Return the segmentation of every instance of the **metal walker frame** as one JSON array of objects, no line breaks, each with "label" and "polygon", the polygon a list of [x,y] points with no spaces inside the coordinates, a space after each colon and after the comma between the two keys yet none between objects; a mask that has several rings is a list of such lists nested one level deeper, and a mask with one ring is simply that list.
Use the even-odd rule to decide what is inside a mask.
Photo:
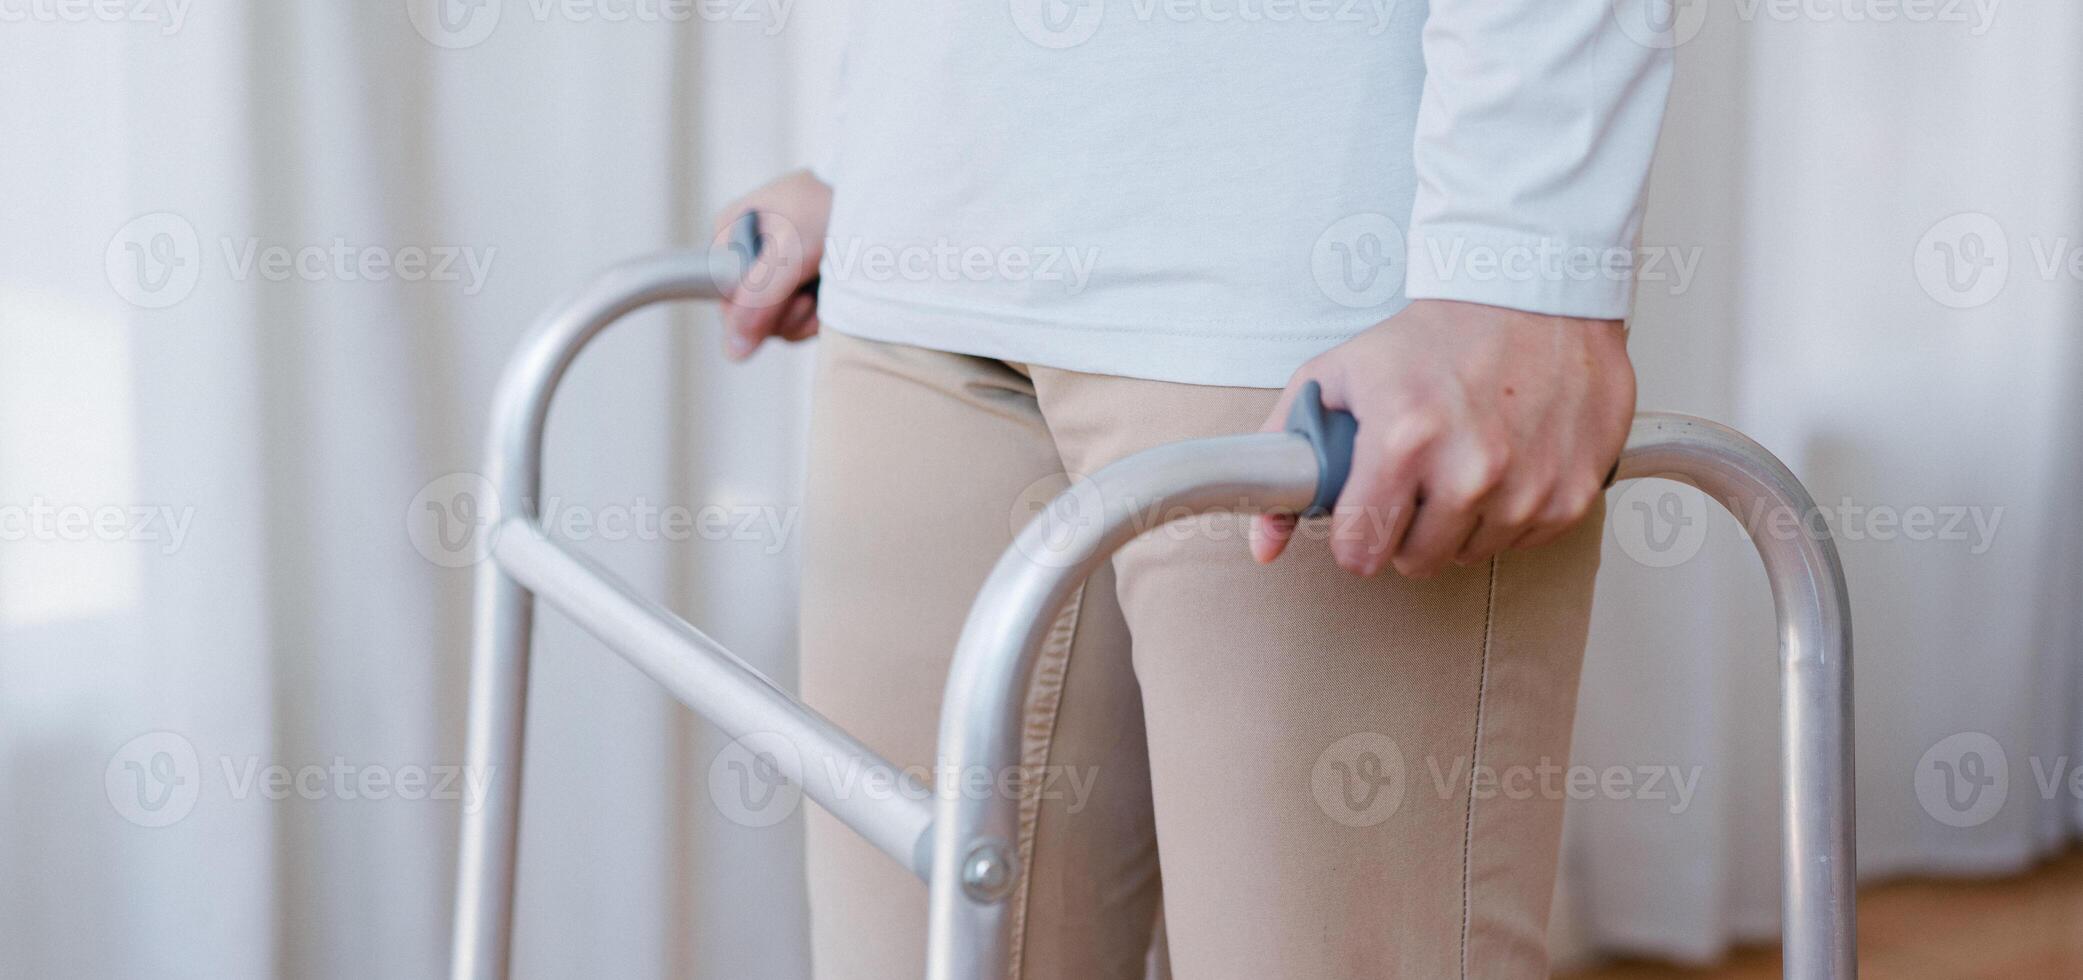
[{"label": "metal walker frame", "polygon": [[[548,539],[538,522],[544,427],[554,390],[582,348],[608,326],[635,309],[670,300],[719,299],[757,247],[744,220],[728,252],[669,251],[613,267],[537,323],[496,388],[485,473],[496,492],[491,552],[477,570],[466,763],[489,776],[485,800],[462,818],[451,977],[503,980],[509,973],[528,667],[534,599],[560,610],[733,738],[772,732],[799,750],[776,756],[781,775],[930,886],[929,980],[981,980],[1006,976],[1009,920],[1005,900],[1016,882],[1017,800],[1001,794],[934,793],[912,778],[886,799],[842,791],[831,775],[873,765],[903,772],[705,635],[587,559]],[[1853,755],[1850,620],[1842,564],[1811,496],[1769,451],[1732,429],[1702,419],[1654,411],[1636,417],[1615,478],[1659,477],[1690,483],[1740,515],[1758,514],[1750,531],[1764,563],[1778,619],[1783,787],[1782,920],[1785,976],[1811,980],[1855,978]],[[1189,441],[1152,449],[1110,465],[1039,513],[1001,558],[975,600],[954,655],[939,727],[937,772],[1009,772],[1020,763],[1020,709],[1041,638],[1076,585],[1140,530],[1134,516],[1154,504],[1169,514],[1224,509],[1248,499],[1265,509],[1304,510],[1343,482],[1319,441],[1294,433],[1263,433]],[[1805,532],[1783,538],[1759,533],[1785,511]]]}]

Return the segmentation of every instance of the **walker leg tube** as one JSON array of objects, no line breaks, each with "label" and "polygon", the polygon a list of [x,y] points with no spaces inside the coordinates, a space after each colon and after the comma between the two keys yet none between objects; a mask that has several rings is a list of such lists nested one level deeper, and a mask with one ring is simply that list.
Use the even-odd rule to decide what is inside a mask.
[{"label": "walker leg tube", "polygon": [[1790,633],[1782,643],[1782,763],[1784,770],[1783,937],[1785,976],[1797,978],[1846,978],[1856,976],[1855,882],[1850,667],[1848,655],[1833,658]]},{"label": "walker leg tube", "polygon": [[1778,459],[1740,433],[1701,419],[1647,412],[1636,419],[1618,478],[1663,477],[1693,484],[1725,505],[1745,526],[1761,556],[1773,594],[1780,633],[1782,801],[1782,919],[1784,976],[1806,980],[1856,977],[1855,832],[1852,716],[1852,651],[1848,592],[1836,547],[1809,494]]},{"label": "walker leg tube", "polygon": [[532,608],[531,596],[488,559],[478,567],[466,764],[469,771],[485,774],[485,795],[476,809],[464,809],[451,972],[453,978],[502,978],[508,974],[512,922]]},{"label": "walker leg tube", "polygon": [[[463,814],[450,975],[457,980],[499,980],[509,973],[532,596],[488,558],[478,565],[466,762],[485,774],[487,795],[480,809]],[[638,259],[609,269],[537,323],[505,369],[495,395],[483,475],[495,497],[482,503],[490,512],[485,529],[497,529],[507,517],[534,518],[541,484],[543,434],[552,394],[582,348],[609,325],[635,309],[666,300],[719,298],[736,275],[738,263],[754,254],[750,220],[740,220],[730,252],[670,251]]]}]

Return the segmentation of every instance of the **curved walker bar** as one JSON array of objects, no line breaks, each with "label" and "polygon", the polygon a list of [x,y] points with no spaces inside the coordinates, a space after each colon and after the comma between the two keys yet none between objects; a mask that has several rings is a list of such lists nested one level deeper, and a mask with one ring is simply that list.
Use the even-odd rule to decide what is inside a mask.
[{"label": "curved walker bar", "polygon": [[[556,607],[734,738],[757,733],[779,735],[799,751],[760,757],[872,842],[924,877],[930,791],[820,716],[706,635],[639,595],[599,566],[549,540],[537,525],[543,430],[554,389],[586,343],[633,310],[666,300],[719,299],[754,248],[749,220],[736,227],[729,252],[673,251],[629,262],[609,270],[537,323],[498,383],[483,475],[492,487],[489,555],[477,566],[466,763],[486,775],[486,795],[478,808],[463,812],[451,968],[454,978],[504,978],[509,970],[530,637],[535,597]],[[899,790],[890,800],[845,793],[833,775],[875,769],[898,774]]]},{"label": "curved walker bar", "polygon": [[[1205,439],[1159,447],[1118,462],[1066,491],[1021,532],[983,585],[958,642],[943,705],[936,772],[944,777],[937,795],[812,710],[710,638],[543,534],[537,522],[543,430],[554,389],[585,344],[630,311],[665,300],[718,298],[756,248],[750,215],[735,228],[730,254],[676,251],[616,266],[538,323],[498,384],[484,475],[494,489],[489,553],[477,570],[466,760],[487,778],[485,799],[463,815],[451,976],[502,979],[509,971],[530,633],[536,597],[559,609],[731,736],[777,735],[796,751],[761,758],[828,810],[931,885],[929,977],[935,980],[1005,976],[1009,923],[1004,902],[1020,875],[1010,844],[1016,837],[1017,800],[998,793],[963,795],[960,774],[1009,772],[1019,763],[1019,713],[1040,639],[1077,583],[1143,528],[1135,518],[1158,508],[1167,515],[1252,506],[1297,511],[1334,496],[1343,474],[1329,459],[1349,453],[1350,427]],[[1850,628],[1840,559],[1809,496],[1787,469],[1761,447],[1725,426],[1679,415],[1648,413],[1637,418],[1616,474],[1621,479],[1656,476],[1692,483],[1743,517],[1764,560],[1779,619],[1784,793],[1783,924],[1787,977],[1855,977]],[[872,796],[847,792],[844,774],[879,769],[900,779],[896,793]],[[1804,532],[1775,537],[1774,527]]]},{"label": "curved walker bar", "polygon": [[[1774,456],[1741,434],[1712,422],[1670,413],[1643,413],[1633,425],[1616,478],[1661,477],[1694,484],[1749,522],[1775,597],[1781,643],[1784,832],[1782,909],[1785,976],[1801,978],[1855,977],[1850,631],[1846,588],[1837,551],[1807,491]],[[944,699],[936,774],[1003,773],[1018,765],[1020,729],[1008,706],[1020,706],[1041,639],[1075,585],[1140,530],[1135,515],[1226,509],[1247,498],[1268,509],[1303,510],[1320,493],[1317,448],[1301,435],[1268,433],[1171,444],[1121,460],[1060,496],[1021,532],[980,591],[958,644]],[[1005,976],[1008,945],[1004,902],[1019,874],[1009,842],[1016,839],[1017,799],[952,791],[939,794],[935,813],[929,977],[933,980]],[[1791,527],[1802,533],[1775,537],[1771,529]]]}]

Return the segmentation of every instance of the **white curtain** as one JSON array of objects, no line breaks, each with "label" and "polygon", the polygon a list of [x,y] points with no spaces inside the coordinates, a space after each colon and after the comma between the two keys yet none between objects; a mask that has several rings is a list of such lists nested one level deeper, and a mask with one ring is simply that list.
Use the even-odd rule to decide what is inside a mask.
[{"label": "white curtain", "polygon": [[[698,243],[725,196],[811,155],[824,126],[840,5],[729,6],[687,23],[610,15],[645,5],[454,4],[445,23],[415,3],[149,5],[107,20],[46,15],[0,28],[0,778],[0,976],[433,976],[445,966],[460,757],[469,568],[449,568],[434,505],[476,466],[491,381],[529,320],[603,264],[661,246]],[[1684,46],[1646,244],[1698,265],[1646,286],[1635,338],[1645,404],[1728,419],[1782,454],[1841,523],[1851,507],[1937,514],[1927,534],[1845,542],[1858,633],[1862,859],[1867,874],[2010,872],[2070,837],[2079,805],[2063,784],[2043,796],[2037,775],[2083,762],[2076,665],[2078,538],[2065,502],[2078,470],[2078,276],[2041,258],[2083,244],[2081,12],[2061,4],[1996,8],[1993,23],[1779,21],[1763,6],[1692,5],[1705,19]],[[1695,554],[1671,566],[1631,504],[1665,505],[1651,492],[1618,497],[1575,753],[1580,764],[1699,772],[1694,796],[1573,802],[1557,931],[1565,950],[1631,949],[1693,959],[1776,928],[1772,636],[1762,578],[1736,527],[1697,500],[1673,499],[1708,529]],[[555,614],[544,615],[536,665],[516,963],[525,976],[799,978],[805,966],[796,826],[740,827],[708,803],[715,736]],[[575,369],[551,423],[547,507],[650,529],[580,528],[566,536],[785,681],[791,674],[795,495],[806,384],[801,351],[724,369],[706,311],[648,312],[610,334]],[[2009,799],[1984,821],[1956,828],[1931,815],[1913,787],[1926,752],[1954,733],[1987,733],[2006,751]],[[1943,306],[1916,276],[1933,225],[1961,211],[1989,215],[2009,244],[2008,282],[1980,306]],[[660,506],[727,516],[724,531],[672,533],[641,515]]]}]

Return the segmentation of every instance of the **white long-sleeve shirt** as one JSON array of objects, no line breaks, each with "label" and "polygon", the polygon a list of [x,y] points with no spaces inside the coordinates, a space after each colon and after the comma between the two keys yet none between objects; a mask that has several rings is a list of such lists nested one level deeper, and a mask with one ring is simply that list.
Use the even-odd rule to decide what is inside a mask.
[{"label": "white long-sleeve shirt", "polygon": [[836,188],[819,298],[826,329],[963,353],[1091,372],[1203,384],[1280,387],[1303,361],[1387,317],[1415,297],[1456,299],[1559,315],[1620,319],[1628,313],[1643,190],[1668,91],[1671,52],[1646,0],[1267,0],[1264,0],[899,0],[858,5],[845,55],[837,149],[818,172]]}]

